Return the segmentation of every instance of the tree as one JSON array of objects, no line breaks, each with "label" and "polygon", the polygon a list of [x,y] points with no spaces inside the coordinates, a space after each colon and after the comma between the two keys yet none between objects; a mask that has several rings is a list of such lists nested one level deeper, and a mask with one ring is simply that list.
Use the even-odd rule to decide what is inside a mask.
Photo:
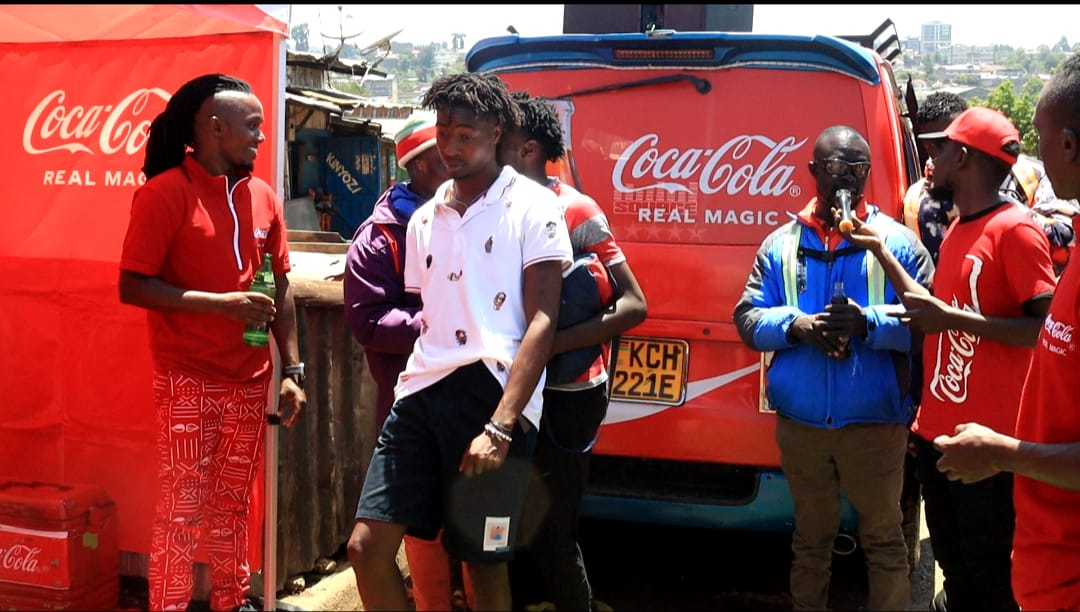
[{"label": "tree", "polygon": [[1014,117],[1017,103],[1015,89],[1011,81],[1006,79],[993,90],[989,95],[987,101],[987,106],[1002,112],[1016,123]]},{"label": "tree", "polygon": [[435,73],[436,62],[435,57],[437,44],[433,43],[422,47],[416,59],[416,73],[421,82],[429,82]]},{"label": "tree", "polygon": [[928,55],[924,57],[923,64],[924,72],[926,76],[927,81],[929,81],[933,78],[934,74],[935,64],[933,55]]},{"label": "tree", "polygon": [[397,60],[398,62],[396,72],[402,74],[407,74],[414,71],[414,57],[412,53],[405,53],[398,56]]},{"label": "tree", "polygon": [[1037,134],[1032,125],[1032,119],[1037,101],[1043,86],[1042,81],[1037,77],[1031,77],[1026,81],[1021,94],[1017,96],[1012,81],[1006,80],[991,92],[985,104],[975,97],[970,102],[972,106],[986,106],[1000,111],[1008,117],[1016,127],[1021,136],[1022,149],[1025,153],[1038,157],[1037,142]]},{"label": "tree", "polygon": [[297,51],[309,51],[309,25],[306,23],[301,23],[291,29],[291,37],[295,42]]},{"label": "tree", "polygon": [[338,57],[344,59],[355,60],[363,58],[358,47],[353,43],[344,43]]}]

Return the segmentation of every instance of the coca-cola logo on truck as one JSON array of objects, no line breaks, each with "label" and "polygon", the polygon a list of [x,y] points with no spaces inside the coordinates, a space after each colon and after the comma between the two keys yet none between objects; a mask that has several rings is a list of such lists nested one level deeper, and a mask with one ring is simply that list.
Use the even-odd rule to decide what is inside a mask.
[{"label": "coca-cola logo on truck", "polygon": [[637,138],[623,151],[613,168],[611,178],[614,192],[613,215],[632,215],[634,222],[642,224],[684,225],[702,223],[706,225],[777,226],[784,220],[778,209],[748,198],[800,197],[801,189],[793,177],[797,167],[787,157],[802,147],[809,139],[788,135],[777,139],[761,134],[739,134],[713,148],[666,146],[657,133],[648,133]]},{"label": "coca-cola logo on truck", "polygon": [[[22,135],[23,150],[30,155],[53,154],[66,151],[71,154],[82,154],[112,156],[117,154],[132,156],[139,154],[145,146],[151,122],[164,107],[172,94],[160,88],[141,88],[131,92],[112,103],[92,104],[69,100],[66,90],[58,89],[45,95],[34,107],[25,122]],[[141,172],[130,170],[104,170],[104,175],[86,167],[74,168],[63,167],[44,170],[43,181],[44,185],[119,186],[131,186],[145,182]]]},{"label": "coca-cola logo on truck", "polygon": [[[663,189],[669,192],[694,192],[687,184],[697,182],[699,194],[713,194],[723,191],[728,195],[737,195],[746,190],[750,196],[777,196],[785,194],[793,185],[792,176],[795,166],[782,163],[788,154],[800,148],[806,141],[789,136],[777,141],[762,135],[737,135],[715,149],[689,148],[683,150],[673,147],[660,151],[658,134],[644,134],[628,146],[614,166],[611,182],[617,191],[629,193],[649,189]],[[648,183],[637,187],[628,187],[628,183],[636,184],[643,179]]]}]

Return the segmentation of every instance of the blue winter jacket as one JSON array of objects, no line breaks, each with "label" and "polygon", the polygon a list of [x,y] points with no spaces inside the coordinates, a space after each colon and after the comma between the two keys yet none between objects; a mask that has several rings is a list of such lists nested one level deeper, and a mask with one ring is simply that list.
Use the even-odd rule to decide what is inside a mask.
[{"label": "blue winter jacket", "polygon": [[[797,218],[768,235],[758,250],[747,285],[732,315],[744,344],[761,352],[774,351],[768,371],[767,396],[773,410],[800,423],[825,428],[837,428],[854,423],[909,423],[914,409],[911,393],[911,331],[890,314],[904,311],[897,294],[882,272],[874,288],[867,278],[867,258],[877,265],[874,255],[843,240],[830,259],[818,233]],[[834,359],[812,345],[788,340],[788,329],[798,315],[824,312],[837,281],[842,281],[846,296],[860,305],[867,320],[866,338],[851,337],[849,358]],[[868,220],[907,272],[923,286],[929,286],[934,267],[929,253],[910,229],[888,217],[873,205],[867,204]],[[801,254],[793,247],[784,248],[785,240],[794,240],[792,228],[799,227]],[[785,250],[794,260],[786,275],[783,260]],[[785,276],[796,285],[789,298],[785,292]],[[871,305],[871,293],[878,294],[879,302]],[[788,304],[792,296],[798,303]]]}]

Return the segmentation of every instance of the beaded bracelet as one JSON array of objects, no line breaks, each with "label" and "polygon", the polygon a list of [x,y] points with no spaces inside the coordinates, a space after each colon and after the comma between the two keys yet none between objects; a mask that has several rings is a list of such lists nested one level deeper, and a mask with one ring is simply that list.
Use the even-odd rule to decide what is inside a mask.
[{"label": "beaded bracelet", "polygon": [[508,443],[512,443],[512,436],[506,433],[497,425],[491,422],[484,425],[484,432],[498,440]]},{"label": "beaded bracelet", "polygon": [[508,436],[512,436],[513,432],[512,428],[507,428],[490,418],[489,423],[497,429]]}]

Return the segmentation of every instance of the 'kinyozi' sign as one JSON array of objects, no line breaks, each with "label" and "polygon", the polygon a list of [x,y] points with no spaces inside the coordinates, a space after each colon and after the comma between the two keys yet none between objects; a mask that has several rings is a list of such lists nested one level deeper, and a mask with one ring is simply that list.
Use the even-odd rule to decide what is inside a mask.
[{"label": "'kinyozi' sign", "polygon": [[362,189],[360,184],[347,167],[331,152],[326,155],[325,160],[328,166],[336,176],[338,176],[346,188],[353,194],[359,193]]}]

